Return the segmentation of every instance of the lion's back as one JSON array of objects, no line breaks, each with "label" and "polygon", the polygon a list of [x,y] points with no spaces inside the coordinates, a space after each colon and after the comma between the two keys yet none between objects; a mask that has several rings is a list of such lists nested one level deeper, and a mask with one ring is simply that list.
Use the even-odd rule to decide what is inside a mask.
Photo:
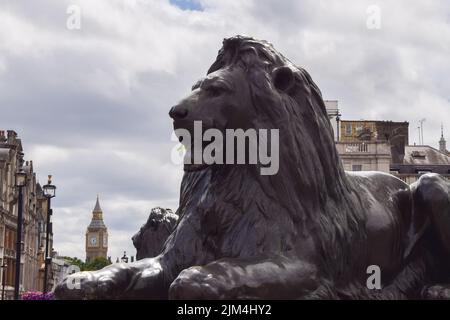
[{"label": "lion's back", "polygon": [[[392,272],[394,274],[400,266],[401,258],[405,249],[403,246],[406,229],[404,228],[405,222],[410,219],[404,215],[410,215],[409,204],[409,187],[406,183],[392,175],[387,173],[371,171],[345,172],[350,182],[364,200],[363,206],[365,207],[367,240],[371,249],[368,255],[368,265],[377,265],[388,274]],[[392,249],[392,243],[400,244],[395,247],[398,252]]]}]

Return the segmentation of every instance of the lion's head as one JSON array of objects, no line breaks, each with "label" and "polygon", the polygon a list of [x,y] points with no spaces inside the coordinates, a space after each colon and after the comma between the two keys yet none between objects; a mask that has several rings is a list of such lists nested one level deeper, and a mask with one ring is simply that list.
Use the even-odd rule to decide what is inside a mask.
[{"label": "lion's head", "polygon": [[160,253],[164,243],[174,228],[179,217],[169,209],[159,208],[161,207],[156,207],[151,210],[147,221],[132,238],[133,243],[137,251],[136,255],[136,259],[140,259],[157,256]]},{"label": "lion's head", "polygon": [[[201,121],[203,129],[216,128],[225,135],[225,129],[280,129],[280,157],[284,157],[285,167],[305,169],[300,172],[304,180],[309,176],[312,181],[326,180],[330,186],[335,177],[343,177],[343,170],[336,151],[332,131],[320,91],[306,71],[296,66],[275,50],[270,43],[243,36],[236,36],[225,40],[216,60],[209,69],[206,76],[193,85],[191,94],[170,110],[169,114],[174,119],[174,129],[186,129],[194,136],[194,121]],[[185,166],[185,169],[204,169],[206,165],[194,166]],[[203,142],[203,149],[208,143]],[[190,141],[193,146],[196,141]],[[317,170],[319,165],[321,170]]]}]

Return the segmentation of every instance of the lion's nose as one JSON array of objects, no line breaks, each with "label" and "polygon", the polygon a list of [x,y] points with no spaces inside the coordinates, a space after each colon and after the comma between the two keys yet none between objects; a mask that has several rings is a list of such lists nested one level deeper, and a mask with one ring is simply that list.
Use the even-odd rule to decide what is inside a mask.
[{"label": "lion's nose", "polygon": [[170,117],[175,120],[176,119],[182,119],[186,117],[188,113],[187,109],[183,108],[184,107],[175,106],[170,109],[169,114]]}]

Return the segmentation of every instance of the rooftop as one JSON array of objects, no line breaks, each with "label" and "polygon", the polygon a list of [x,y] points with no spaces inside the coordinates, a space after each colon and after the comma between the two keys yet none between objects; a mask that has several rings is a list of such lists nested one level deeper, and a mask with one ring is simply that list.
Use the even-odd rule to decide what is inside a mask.
[{"label": "rooftop", "polygon": [[88,229],[105,229],[106,227],[106,226],[103,221],[103,220],[92,219],[88,227]]},{"label": "rooftop", "polygon": [[99,200],[99,196],[97,195],[96,203],[94,208],[93,212],[102,212],[102,210],[100,206]]},{"label": "rooftop", "polygon": [[354,120],[341,120],[341,122],[365,122],[370,123],[374,122],[379,123],[385,123],[402,124],[409,124],[409,122],[407,121],[399,121],[381,120],[371,120],[361,119],[358,119]]},{"label": "rooftop", "polygon": [[410,146],[405,146],[404,164],[415,165],[450,165],[450,156],[449,156],[430,146],[424,145],[418,145],[414,146],[408,145]]},{"label": "rooftop", "polygon": [[94,208],[93,211],[93,215],[90,223],[88,227],[88,229],[106,229],[106,225],[104,224],[103,217],[102,209],[101,209],[99,201],[99,196],[97,195],[96,203]]}]

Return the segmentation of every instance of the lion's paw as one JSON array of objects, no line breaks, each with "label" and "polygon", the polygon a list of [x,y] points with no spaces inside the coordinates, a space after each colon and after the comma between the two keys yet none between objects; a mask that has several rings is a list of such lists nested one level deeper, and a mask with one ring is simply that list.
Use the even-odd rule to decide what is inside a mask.
[{"label": "lion's paw", "polygon": [[428,287],[423,290],[422,295],[424,299],[437,300],[450,300],[450,284],[446,284],[444,285],[435,285]]},{"label": "lion's paw", "polygon": [[113,299],[117,293],[119,288],[116,278],[113,273],[92,272],[88,272],[84,272],[76,273],[68,276],[60,283],[56,287],[54,292],[56,299],[65,300],[76,300],[109,299]]},{"label": "lion's paw", "polygon": [[169,290],[169,299],[186,300],[211,299],[220,299],[221,295],[221,285],[219,280],[213,277],[213,275],[206,272],[200,267],[191,267],[191,268],[183,270],[179,275],[172,283]]},{"label": "lion's paw", "polygon": [[60,283],[56,286],[54,294],[57,299],[69,300],[76,299],[74,300],[91,299],[95,294],[95,290],[97,286],[97,279],[92,273],[88,272],[80,272],[68,276]]}]

